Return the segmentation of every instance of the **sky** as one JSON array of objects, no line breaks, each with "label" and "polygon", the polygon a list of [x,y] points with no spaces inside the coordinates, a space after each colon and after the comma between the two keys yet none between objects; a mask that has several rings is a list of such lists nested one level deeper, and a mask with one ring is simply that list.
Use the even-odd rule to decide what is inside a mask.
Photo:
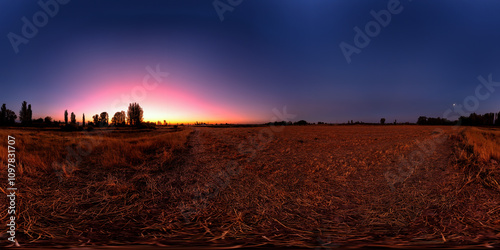
[{"label": "sky", "polygon": [[23,100],[32,105],[33,118],[50,116],[57,120],[63,120],[64,109],[75,113],[79,121],[84,113],[87,119],[104,111],[110,114],[127,109],[129,103],[138,102],[144,110],[144,119],[148,121],[231,123],[265,123],[276,119],[276,110],[285,110],[297,121],[342,123],[349,121],[377,122],[383,117],[388,121],[415,122],[419,116],[445,117],[451,113],[458,114],[500,112],[500,64],[500,2],[492,0],[475,1],[453,0],[375,0],[238,0],[102,1],[52,0],[30,1],[0,0],[0,80],[1,84],[0,101],[18,114]]}]

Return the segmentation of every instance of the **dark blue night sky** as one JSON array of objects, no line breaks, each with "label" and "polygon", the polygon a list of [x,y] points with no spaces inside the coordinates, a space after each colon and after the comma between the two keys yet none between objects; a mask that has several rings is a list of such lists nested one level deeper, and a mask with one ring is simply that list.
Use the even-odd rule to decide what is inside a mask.
[{"label": "dark blue night sky", "polygon": [[[2,85],[0,100],[17,113],[23,100],[33,105],[33,118],[49,116],[61,120],[65,109],[89,116],[104,111],[111,114],[125,108],[128,101],[138,101],[143,107],[146,120],[192,121],[267,122],[274,116],[273,109],[286,107],[288,112],[310,122],[345,122],[349,120],[375,122],[384,116],[388,121],[415,122],[419,115],[442,117],[450,108],[455,114],[500,112],[500,71],[500,1],[428,1],[408,0],[360,1],[293,0],[127,1],[70,1],[64,5],[54,0],[28,1],[2,0],[0,4],[0,34],[4,35],[0,42],[0,81]],[[157,65],[169,75],[154,88],[141,92],[140,99],[129,95],[141,87],[141,79]],[[350,55],[350,64],[341,49],[341,42],[355,47],[356,27],[366,33],[367,24],[370,42]],[[28,39],[23,34],[23,16],[30,22],[38,18],[37,32]],[[385,28],[370,12],[391,14],[390,20],[381,15]],[[13,33],[28,43],[12,42]],[[49,11],[44,10],[43,4],[47,4]]]}]

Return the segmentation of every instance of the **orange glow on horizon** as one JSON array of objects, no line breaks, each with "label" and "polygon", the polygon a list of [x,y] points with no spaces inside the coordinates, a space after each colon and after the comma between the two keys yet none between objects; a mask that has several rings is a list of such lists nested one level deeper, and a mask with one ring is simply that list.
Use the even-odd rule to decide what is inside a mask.
[{"label": "orange glow on horizon", "polygon": [[[202,97],[186,89],[178,86],[185,86],[180,84],[164,83],[159,84],[154,88],[147,89],[141,84],[137,84],[137,81],[130,80],[126,81],[115,81],[111,84],[104,84],[95,87],[100,89],[93,92],[92,89],[85,89],[78,94],[82,96],[75,96],[74,100],[82,100],[68,106],[68,113],[74,112],[78,122],[82,122],[82,114],[85,114],[85,118],[86,122],[93,121],[92,116],[107,111],[110,121],[116,112],[127,111],[129,103],[137,102],[143,108],[144,112],[143,117],[145,122],[152,122],[165,121],[171,124],[193,124],[196,122],[201,122],[209,124],[222,123],[258,123],[258,119],[250,115],[246,116],[242,115],[242,111],[238,111],[236,106],[227,107],[228,105],[218,100],[220,99],[212,96]],[[56,120],[64,121],[64,109],[58,111],[56,115],[51,116]],[[107,87],[99,87],[103,85]]]}]

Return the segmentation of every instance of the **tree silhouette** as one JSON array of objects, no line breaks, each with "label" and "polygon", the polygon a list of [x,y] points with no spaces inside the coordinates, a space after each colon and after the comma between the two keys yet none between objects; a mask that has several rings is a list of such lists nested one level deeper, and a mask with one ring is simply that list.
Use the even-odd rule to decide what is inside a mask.
[{"label": "tree silhouette", "polygon": [[6,125],[15,124],[15,119],[16,121],[17,116],[15,112],[11,110],[6,108],[6,104],[3,104],[0,109],[0,125]]},{"label": "tree silhouette", "polygon": [[52,121],[52,117],[48,116],[46,116],[44,120],[46,122],[44,123],[50,124]]},{"label": "tree silhouette", "polygon": [[100,115],[99,119],[100,125],[101,126],[107,126],[108,124],[109,116],[108,118],[108,113],[106,112],[102,112]]},{"label": "tree silhouette", "polygon": [[131,103],[128,108],[128,112],[127,112],[129,124],[133,126],[137,126],[141,124],[143,120],[143,110],[138,103]]},{"label": "tree silhouette", "polygon": [[67,125],[68,123],[68,112],[66,109],[64,113],[65,124]]},{"label": "tree silhouette", "polygon": [[30,124],[31,124],[32,120],[32,115],[31,104],[28,105],[27,114],[27,123]]},{"label": "tree silhouette", "polygon": [[417,121],[418,126],[419,125],[423,125],[427,124],[427,117],[424,116],[420,116]]},{"label": "tree silhouette", "polygon": [[97,127],[99,120],[99,116],[100,115],[96,114],[93,116],[93,121],[95,126],[96,125]]},{"label": "tree silhouette", "polygon": [[7,112],[6,105],[5,103],[1,106],[0,111],[0,125],[5,125],[7,122]]},{"label": "tree silhouette", "polygon": [[124,125],[126,124],[126,112],[124,111],[120,111],[121,115],[120,116],[122,117],[121,124]]},{"label": "tree silhouette", "polygon": [[0,109],[0,125],[8,125],[15,124],[15,119],[16,121],[17,116],[15,112],[11,110],[6,108],[6,104],[3,104]]},{"label": "tree silhouette", "polygon": [[71,124],[76,124],[76,117],[74,113],[72,111],[71,113]]},{"label": "tree silhouette", "polygon": [[28,123],[29,113],[27,106],[27,102],[25,101],[23,101],[21,109],[19,113],[19,118],[22,124],[26,124]]},{"label": "tree silhouette", "polygon": [[494,125],[495,119],[495,114],[493,113],[487,113],[483,115],[483,120],[482,118],[484,125]]},{"label": "tree silhouette", "polygon": [[111,122],[113,125],[117,125],[118,123],[119,118],[120,114],[120,112],[116,112],[113,117],[112,116]]},{"label": "tree silhouette", "polygon": [[124,111],[120,111],[122,112],[116,112],[111,120],[112,124],[117,125],[124,125],[125,123],[126,116]]},{"label": "tree silhouette", "polygon": [[381,118],[380,123],[380,124],[384,125],[386,120],[385,118]]},{"label": "tree silhouette", "polygon": [[7,124],[15,124],[15,119],[16,121],[17,116],[15,112],[9,109],[7,109],[6,112],[6,119]]},{"label": "tree silhouette", "polygon": [[85,127],[85,114],[83,114],[82,122],[82,126]]}]

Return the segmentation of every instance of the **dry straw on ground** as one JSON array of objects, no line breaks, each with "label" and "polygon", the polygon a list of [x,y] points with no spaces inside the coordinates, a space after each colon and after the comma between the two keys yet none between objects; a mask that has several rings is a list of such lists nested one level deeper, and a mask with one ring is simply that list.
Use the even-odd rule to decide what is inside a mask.
[{"label": "dry straw on ground", "polygon": [[[321,247],[374,245],[385,246],[430,246],[453,247],[462,244],[497,244],[500,236],[500,195],[492,181],[498,168],[485,160],[496,155],[483,156],[490,145],[481,138],[498,140],[497,132],[487,130],[478,135],[475,130],[459,133],[448,127],[441,127],[445,141],[429,151],[405,180],[391,188],[384,176],[385,171],[399,168],[401,156],[406,157],[416,150],[421,150],[420,142],[433,137],[436,127],[418,126],[293,126],[271,136],[258,137],[261,128],[188,128],[176,131],[169,129],[135,131],[115,130],[109,133],[93,133],[3,129],[0,134],[4,138],[9,134],[16,136],[19,166],[19,241],[23,246],[40,245],[58,246],[126,244],[240,246],[272,245],[277,246]],[[91,138],[98,138],[100,142],[86,148],[89,153],[77,166],[65,165],[66,171],[54,171],[51,163],[65,158],[68,147],[74,148]],[[1,172],[5,171],[6,148],[0,147]],[[228,172],[228,165],[236,167],[239,171]],[[0,214],[1,220],[6,221],[5,213]],[[5,210],[5,203],[0,203],[0,209]],[[185,208],[190,210],[189,214],[183,213]],[[471,165],[478,161],[484,165]]]}]

